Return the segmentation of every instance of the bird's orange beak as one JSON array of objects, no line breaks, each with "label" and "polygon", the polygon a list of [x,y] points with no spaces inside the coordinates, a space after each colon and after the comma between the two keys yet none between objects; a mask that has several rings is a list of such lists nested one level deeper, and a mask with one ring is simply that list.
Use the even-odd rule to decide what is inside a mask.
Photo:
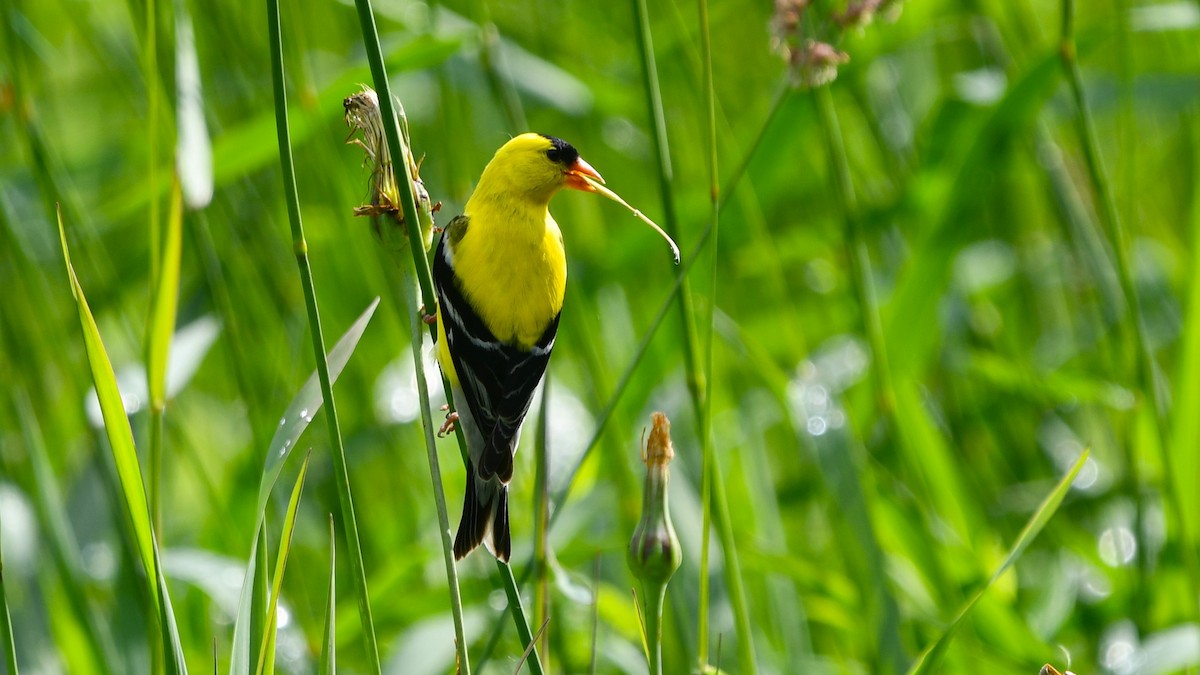
[{"label": "bird's orange beak", "polygon": [[589,164],[581,158],[578,158],[566,172],[565,187],[586,192],[596,192],[596,190],[583,176],[588,176],[602,184],[605,182],[601,175]]}]

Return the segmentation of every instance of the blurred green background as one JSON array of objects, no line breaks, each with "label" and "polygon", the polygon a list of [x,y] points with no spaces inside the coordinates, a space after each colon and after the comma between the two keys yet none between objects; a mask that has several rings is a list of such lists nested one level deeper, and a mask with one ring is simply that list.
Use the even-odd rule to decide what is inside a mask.
[{"label": "blurred green background", "polygon": [[[717,537],[713,539],[710,663],[741,673],[737,644],[750,640],[761,673],[869,673],[905,670],[988,580],[1039,503],[1087,447],[1092,453],[1048,527],[980,601],[947,651],[943,672],[1033,674],[1046,661],[1084,673],[1169,673],[1199,666],[1200,440],[1200,2],[1123,0],[1080,3],[1076,20],[1085,97],[1125,242],[1114,245],[1077,128],[1078,114],[1059,59],[1060,5],[1030,0],[894,2],[888,20],[841,31],[841,0],[809,6],[799,29],[850,56],[826,93],[806,90],[778,52],[770,2],[714,1],[710,7],[722,210],[713,283],[708,248],[688,275],[703,348],[713,301],[713,447],[724,481],[753,631],[737,635]],[[258,3],[158,1],[152,42],[144,0],[3,0],[0,102],[0,506],[5,586],[22,673],[147,672],[146,618],[137,599],[139,569],[119,529],[112,470],[54,225],[54,202],[61,202],[75,266],[117,371],[139,448],[148,437],[144,340],[154,280],[150,219],[164,218],[175,165],[196,205],[185,213],[177,332],[171,349],[160,545],[190,669],[225,671],[265,451],[281,415],[314,366],[281,187],[264,7]],[[283,38],[299,195],[328,345],[379,295],[384,299],[335,389],[385,673],[451,673],[455,651],[429,475],[422,444],[405,301],[393,293],[391,265],[351,209],[370,200],[362,151],[346,144],[341,100],[370,80],[353,3],[283,1]],[[629,203],[665,224],[632,3],[390,0],[375,7],[394,92],[404,103],[423,179],[446,221],[462,207],[491,152],[526,128],[567,138]],[[553,526],[547,663],[552,672],[587,673],[595,629],[599,672],[645,672],[625,550],[641,509],[640,435],[654,409],[671,416],[676,447],[670,502],[685,561],[669,588],[663,650],[669,674],[696,668],[700,522],[700,437],[686,382],[682,315],[672,304]],[[569,293],[549,378],[550,489],[560,489],[672,287],[675,272],[662,241],[613,203],[572,191],[552,203],[569,251]],[[697,6],[672,0],[649,7],[671,152],[677,239],[687,259],[710,220],[708,148]],[[328,514],[337,508],[323,414],[299,443],[314,452],[282,594],[279,671],[315,673],[329,565]],[[474,666],[496,624],[504,631],[485,672],[512,673],[521,653],[486,553],[458,565]],[[534,406],[513,484],[514,569],[520,579],[532,552]],[[338,671],[367,672],[344,551],[338,551]],[[452,526],[458,517],[465,474],[452,440],[439,444]],[[279,489],[267,511],[268,542],[276,542],[288,491]],[[1141,311],[1131,315],[1116,262],[1124,250]],[[847,209],[836,175],[843,159],[858,202]],[[203,89],[175,94],[192,57]],[[1155,371],[1142,369],[1134,323],[1141,322]],[[95,660],[88,631],[108,645],[108,661]],[[1157,381],[1160,418],[1147,394]]]}]

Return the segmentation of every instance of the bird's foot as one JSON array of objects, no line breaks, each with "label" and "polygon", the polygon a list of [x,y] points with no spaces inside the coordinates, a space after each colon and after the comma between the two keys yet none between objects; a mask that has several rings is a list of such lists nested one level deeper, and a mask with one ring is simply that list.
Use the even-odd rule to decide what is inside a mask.
[{"label": "bird's foot", "polygon": [[424,304],[422,304],[418,310],[421,321],[427,325],[435,325],[437,321],[436,309],[434,313],[428,313]]},{"label": "bird's foot", "polygon": [[[448,412],[443,423],[439,429],[437,434],[439,438],[444,438],[455,431],[455,424],[458,420],[459,416],[457,412]],[[443,406],[443,410],[448,409],[448,406]]]}]

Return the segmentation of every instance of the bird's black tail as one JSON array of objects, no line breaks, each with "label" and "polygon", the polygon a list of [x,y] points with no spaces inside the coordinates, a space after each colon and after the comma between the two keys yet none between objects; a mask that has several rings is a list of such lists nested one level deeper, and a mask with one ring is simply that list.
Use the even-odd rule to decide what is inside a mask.
[{"label": "bird's black tail", "polygon": [[468,478],[462,515],[454,543],[455,559],[462,559],[488,538],[487,547],[491,553],[501,561],[508,562],[511,552],[511,542],[508,511],[508,486],[495,481],[486,483],[481,487],[472,462],[468,462],[467,471]]}]

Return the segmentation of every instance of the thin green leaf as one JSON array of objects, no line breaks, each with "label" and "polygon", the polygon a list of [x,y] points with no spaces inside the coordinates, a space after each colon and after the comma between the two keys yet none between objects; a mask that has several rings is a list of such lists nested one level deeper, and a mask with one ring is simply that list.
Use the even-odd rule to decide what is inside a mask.
[{"label": "thin green leaf", "polygon": [[161,530],[161,474],[163,446],[164,417],[166,402],[166,376],[168,368],[169,350],[175,326],[177,311],[182,241],[182,221],[183,209],[181,188],[177,179],[172,184],[171,201],[165,235],[165,241],[158,269],[159,273],[152,301],[147,333],[147,373],[150,404],[150,444],[148,452],[149,504],[155,530]]},{"label": "thin green leaf", "polygon": [[148,336],[147,361],[148,389],[151,407],[165,407],[166,391],[166,377],[170,344],[175,328],[180,280],[180,264],[182,244],[182,195],[179,183],[174,181],[162,259],[151,308]]},{"label": "thin green leaf", "polygon": [[[323,405],[323,401],[318,374],[315,370],[306,381],[287,408],[269,445],[258,493],[256,510],[260,515],[265,511],[267,499],[292,448]],[[379,303],[377,296],[337,342],[329,353],[328,358],[331,383],[336,381],[354,351]]]},{"label": "thin green leaf", "polygon": [[336,654],[335,633],[336,611],[336,549],[335,526],[333,515],[330,513],[330,564],[328,592],[322,644],[322,650],[318,675],[336,675]]},{"label": "thin green leaf", "polygon": [[[313,372],[286,409],[267,452],[259,488],[256,510],[258,522],[244,580],[255,579],[260,568],[256,561],[260,545],[260,536],[268,498],[276,483],[281,470],[292,449],[323,403],[318,374]],[[254,584],[247,584],[242,588],[235,625],[230,670],[231,675],[245,675],[250,672],[251,618],[262,614],[254,610]],[[328,355],[331,384],[337,380],[362,336],[380,301],[376,298],[342,336]]]},{"label": "thin green leaf", "polygon": [[130,535],[146,572],[145,583],[151,602],[151,611],[157,615],[168,673],[186,673],[176,624],[158,558],[158,551],[132,433],[113,369],[92,314],[71,263],[63,222],[59,210],[58,225],[61,246],[83,333],[86,351],[118,477],[118,487]]},{"label": "thin green leaf", "polygon": [[[304,481],[311,457],[311,450],[306,455],[293,489],[285,517],[272,584],[270,601],[267,613],[267,629],[261,643],[256,674],[273,673],[273,654],[275,641],[277,608],[283,579],[290,551],[291,542],[295,527],[297,510],[302,493]],[[268,652],[272,657],[268,660]]]},{"label": "thin green leaf", "polygon": [[118,491],[122,498],[122,505],[135,547],[146,572],[147,588],[155,608],[160,602],[154,551],[153,535],[147,504],[146,494],[131,430],[112,366],[100,336],[98,329],[72,265],[60,209],[58,220],[59,235],[69,280],[79,316],[87,356],[119,480]]},{"label": "thin green leaf", "polygon": [[1071,469],[1042,502],[1024,527],[1001,564],[992,575],[986,584],[976,591],[959,611],[954,619],[937,640],[923,652],[909,671],[909,675],[916,675],[934,672],[936,667],[943,657],[948,646],[966,618],[981,598],[1020,556],[1028,546],[1037,536],[1057,510],[1078,473],[1087,461],[1090,451],[1084,449]]}]

